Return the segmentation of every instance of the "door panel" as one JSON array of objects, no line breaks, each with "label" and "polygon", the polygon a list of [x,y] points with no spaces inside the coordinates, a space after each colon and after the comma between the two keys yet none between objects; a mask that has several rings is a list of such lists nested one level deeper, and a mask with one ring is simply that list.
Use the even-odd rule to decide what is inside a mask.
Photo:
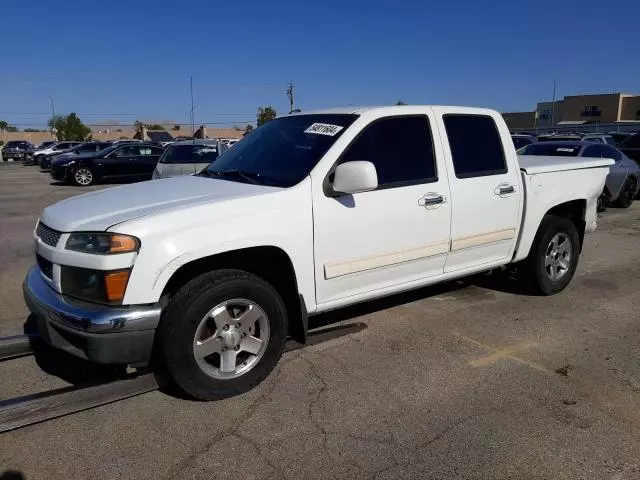
[{"label": "door panel", "polygon": [[133,147],[135,150],[135,154],[131,159],[131,171],[138,176],[150,179],[159,159],[162,149],[156,147],[143,145]]},{"label": "door panel", "polygon": [[447,114],[437,116],[450,175],[449,180],[452,199],[451,224],[451,250],[444,269],[445,273],[481,265],[504,261],[506,263],[513,253],[517,237],[521,211],[522,194],[519,169],[514,151],[503,149],[501,138],[509,138],[509,131],[501,132],[492,113],[472,115],[462,110],[459,114],[447,107]]},{"label": "door panel", "polygon": [[133,154],[133,147],[129,146],[124,146],[110,153],[108,157],[100,159],[96,159],[96,163],[101,167],[101,175],[108,177],[123,176],[131,175],[130,169],[130,165]]},{"label": "door panel", "polygon": [[[365,127],[345,151],[337,164],[355,160],[365,160],[373,162],[378,174],[379,189],[372,191],[330,198],[321,192],[314,194],[314,229],[316,292],[318,305],[346,297],[442,274],[449,247],[450,209],[448,182],[440,144],[431,140],[429,114],[387,118],[375,120]],[[411,146],[417,140],[419,145]]]}]

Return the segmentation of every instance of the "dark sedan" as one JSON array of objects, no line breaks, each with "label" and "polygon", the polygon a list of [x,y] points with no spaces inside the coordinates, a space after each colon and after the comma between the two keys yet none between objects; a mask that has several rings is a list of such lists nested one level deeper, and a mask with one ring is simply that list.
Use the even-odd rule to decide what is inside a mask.
[{"label": "dark sedan", "polygon": [[78,155],[92,154],[101,151],[113,145],[108,142],[86,142],[66,150],[54,152],[40,157],[40,166],[42,170],[48,170],[51,168],[51,164],[54,159],[59,159],[77,156]]},{"label": "dark sedan", "polygon": [[87,186],[108,179],[129,179],[146,180],[150,179],[160,156],[165,149],[154,144],[142,143],[134,144],[118,144],[105,149],[99,152],[54,160],[51,166],[51,176],[56,180],[62,181],[79,186]]},{"label": "dark sedan", "polygon": [[640,165],[640,132],[630,136],[621,143],[618,148],[624,152],[628,157],[633,159]]}]

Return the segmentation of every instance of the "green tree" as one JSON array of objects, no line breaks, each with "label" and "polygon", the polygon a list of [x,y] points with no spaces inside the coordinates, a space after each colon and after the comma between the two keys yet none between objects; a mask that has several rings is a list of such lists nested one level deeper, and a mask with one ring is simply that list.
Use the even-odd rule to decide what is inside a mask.
[{"label": "green tree", "polygon": [[159,124],[148,124],[150,125],[146,125],[146,128],[150,130],[165,130],[164,126],[163,126]]},{"label": "green tree", "polygon": [[267,107],[259,107],[257,115],[257,125],[258,127],[275,118],[278,115],[271,105]]},{"label": "green tree", "polygon": [[41,132],[41,130],[33,128],[26,128],[22,131],[27,132]]},{"label": "green tree", "polygon": [[244,130],[245,134],[251,133],[254,129],[253,125],[249,124],[247,124]]},{"label": "green tree", "polygon": [[81,141],[90,139],[91,129],[84,124],[76,114],[73,112],[68,115],[56,116],[51,118],[48,123],[49,127],[53,130],[56,136],[57,140],[77,141]]},{"label": "green tree", "polygon": [[172,130],[176,131],[180,131],[181,127],[179,124],[177,124],[172,127]]},{"label": "green tree", "polygon": [[396,105],[400,106],[405,105],[407,105],[407,103],[403,102],[405,101],[399,100],[396,103]]},{"label": "green tree", "polygon": [[18,132],[18,128],[14,126],[9,125],[6,127],[6,131],[9,132]]}]

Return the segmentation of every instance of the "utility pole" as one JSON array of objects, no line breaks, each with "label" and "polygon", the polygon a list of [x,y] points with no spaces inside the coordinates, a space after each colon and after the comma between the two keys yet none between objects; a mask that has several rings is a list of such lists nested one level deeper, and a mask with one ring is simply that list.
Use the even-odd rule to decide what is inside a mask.
[{"label": "utility pole", "polygon": [[52,131],[54,134],[54,136],[56,131],[55,126],[55,114],[54,101],[53,97],[49,96],[48,99],[50,100],[52,113]]},{"label": "utility pole", "polygon": [[555,108],[556,88],[556,82],[554,79],[553,88],[553,93],[552,106],[551,125],[553,127],[555,127]]},{"label": "utility pole", "polygon": [[192,135],[193,137],[195,133],[194,118],[194,108],[193,87],[193,78],[191,75],[190,80],[190,89],[191,103],[190,118],[192,129]]},{"label": "utility pole", "polygon": [[290,106],[290,110],[289,113],[292,113],[294,110],[294,85],[290,82],[288,87],[286,93],[289,99]]}]

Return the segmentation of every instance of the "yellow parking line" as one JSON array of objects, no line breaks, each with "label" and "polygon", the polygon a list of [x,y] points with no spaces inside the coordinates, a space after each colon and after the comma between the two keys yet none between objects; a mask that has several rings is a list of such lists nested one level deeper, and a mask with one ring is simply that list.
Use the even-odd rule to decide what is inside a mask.
[{"label": "yellow parking line", "polygon": [[504,359],[513,360],[542,372],[549,373],[553,373],[549,369],[536,363],[518,357],[514,354],[526,349],[537,346],[537,343],[529,341],[522,342],[500,349],[490,346],[469,337],[462,335],[457,332],[452,332],[453,335],[467,342],[482,348],[492,353],[484,357],[474,360],[468,362],[471,366],[476,367],[486,366],[494,363],[499,360]]}]

